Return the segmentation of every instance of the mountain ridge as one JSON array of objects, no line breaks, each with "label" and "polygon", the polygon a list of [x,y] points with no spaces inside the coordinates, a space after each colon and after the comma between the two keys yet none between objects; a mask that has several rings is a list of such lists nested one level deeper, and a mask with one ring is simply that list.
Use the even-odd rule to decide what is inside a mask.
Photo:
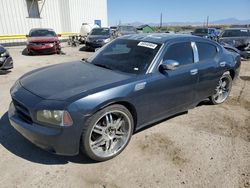
[{"label": "mountain ridge", "polygon": [[[210,20],[209,25],[243,25],[250,24],[250,19],[245,20],[241,20],[231,17],[232,18],[228,18],[217,20],[211,21]],[[190,25],[195,26],[207,24],[203,22],[163,22],[162,25],[165,26],[185,26]],[[139,22],[135,21],[137,22],[125,23],[127,24],[135,26],[138,26],[146,24],[152,26],[158,26],[161,24],[157,23],[147,23]]]}]

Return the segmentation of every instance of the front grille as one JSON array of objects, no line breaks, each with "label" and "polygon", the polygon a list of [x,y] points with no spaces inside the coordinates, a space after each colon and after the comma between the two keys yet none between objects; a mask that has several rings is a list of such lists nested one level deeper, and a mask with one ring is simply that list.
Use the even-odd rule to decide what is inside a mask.
[{"label": "front grille", "polygon": [[26,107],[16,100],[15,99],[11,99],[13,100],[14,107],[15,105],[16,112],[19,117],[26,122],[30,124],[31,122],[32,124],[32,119],[30,115],[29,111]]},{"label": "front grille", "polygon": [[57,43],[54,41],[50,41],[48,42],[32,42],[33,45],[45,45]]}]

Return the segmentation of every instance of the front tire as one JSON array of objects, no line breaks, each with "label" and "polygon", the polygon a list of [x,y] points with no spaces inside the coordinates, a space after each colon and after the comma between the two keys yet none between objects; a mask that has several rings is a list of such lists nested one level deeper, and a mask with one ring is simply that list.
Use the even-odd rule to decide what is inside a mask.
[{"label": "front tire", "polygon": [[80,148],[82,152],[92,159],[98,161],[105,161],[110,159],[120,154],[125,148],[129,142],[132,135],[134,129],[134,125],[133,118],[131,114],[128,109],[121,105],[111,105],[97,112],[86,121],[86,126],[83,131],[82,135],[81,144]]},{"label": "front tire", "polygon": [[215,92],[210,98],[211,103],[214,105],[220,104],[224,102],[228,98],[231,91],[232,85],[232,80],[231,76],[227,73],[224,73],[220,79],[218,84],[215,90]]}]

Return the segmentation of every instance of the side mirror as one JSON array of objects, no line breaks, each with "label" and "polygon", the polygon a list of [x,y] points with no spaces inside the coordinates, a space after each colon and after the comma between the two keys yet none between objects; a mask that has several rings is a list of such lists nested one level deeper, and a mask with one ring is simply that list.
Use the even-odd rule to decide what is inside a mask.
[{"label": "side mirror", "polygon": [[61,34],[57,34],[57,37],[61,37],[62,35]]},{"label": "side mirror", "polygon": [[174,70],[179,66],[179,62],[178,62],[174,60],[166,60],[160,65],[159,69],[160,67],[160,70],[166,71],[167,70]]}]

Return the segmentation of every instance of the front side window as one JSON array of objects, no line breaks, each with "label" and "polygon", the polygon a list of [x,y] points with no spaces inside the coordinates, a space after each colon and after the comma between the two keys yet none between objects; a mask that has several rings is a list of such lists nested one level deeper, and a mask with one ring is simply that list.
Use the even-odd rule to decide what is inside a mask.
[{"label": "front side window", "polygon": [[161,44],[146,42],[139,41],[135,40],[121,39],[116,39],[104,48],[99,51],[92,57],[87,60],[89,62],[95,65],[113,70],[122,72],[126,73],[139,74],[144,74],[153,60],[155,56],[159,50]]},{"label": "front side window", "polygon": [[217,53],[217,49],[215,45],[214,47],[214,45],[203,42],[196,42],[196,44],[198,51],[199,56],[199,60],[202,61],[214,58],[215,57]]},{"label": "front side window", "polygon": [[164,56],[163,60],[174,60],[178,62],[179,62],[180,66],[194,63],[193,51],[190,42],[184,42],[180,43],[177,43],[170,46],[167,50],[167,51]]}]

